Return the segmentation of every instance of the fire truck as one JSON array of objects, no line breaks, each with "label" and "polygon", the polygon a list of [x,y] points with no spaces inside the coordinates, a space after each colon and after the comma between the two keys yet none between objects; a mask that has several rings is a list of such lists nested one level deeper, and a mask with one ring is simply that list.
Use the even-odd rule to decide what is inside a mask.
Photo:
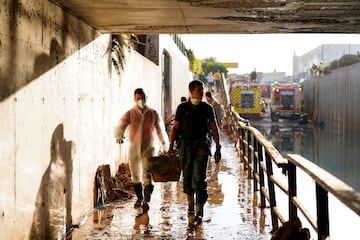
[{"label": "fire truck", "polygon": [[280,118],[288,118],[297,119],[301,116],[302,92],[301,86],[297,83],[286,83],[282,84],[276,83],[272,85],[271,98],[271,120],[276,121]]},{"label": "fire truck", "polygon": [[234,110],[239,113],[241,117],[248,118],[259,117],[261,113],[262,106],[261,105],[261,89],[259,84],[257,83],[251,83],[249,84],[243,83],[239,84],[237,84],[233,89],[233,102]]},{"label": "fire truck", "polygon": [[270,136],[271,141],[276,148],[278,150],[279,150],[282,155],[285,155],[289,153],[294,153],[301,154],[302,150],[302,142],[303,134],[301,129],[295,128],[283,128],[274,126],[272,127],[271,128],[271,138]]}]

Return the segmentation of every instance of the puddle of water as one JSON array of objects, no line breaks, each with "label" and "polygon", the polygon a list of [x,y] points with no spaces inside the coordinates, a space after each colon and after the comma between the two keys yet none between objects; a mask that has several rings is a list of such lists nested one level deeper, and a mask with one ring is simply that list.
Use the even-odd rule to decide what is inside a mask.
[{"label": "puddle of water", "polygon": [[266,213],[253,205],[253,197],[251,183],[247,178],[240,164],[234,148],[234,142],[222,134],[222,152],[223,158],[217,166],[211,158],[208,170],[208,188],[209,198],[204,208],[204,214],[203,223],[195,227],[189,227],[188,224],[187,207],[186,195],[182,191],[182,182],[155,183],[155,189],[152,196],[149,213],[140,215],[133,207],[135,200],[134,198],[126,202],[115,202],[107,206],[106,210],[94,212],[83,226],[73,232],[72,239],[172,239],[237,239],[266,240],[270,239],[270,230]]}]

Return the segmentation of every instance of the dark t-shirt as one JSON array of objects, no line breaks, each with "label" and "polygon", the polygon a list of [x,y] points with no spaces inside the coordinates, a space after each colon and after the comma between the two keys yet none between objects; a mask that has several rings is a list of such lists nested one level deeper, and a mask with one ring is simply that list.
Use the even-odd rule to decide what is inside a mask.
[{"label": "dark t-shirt", "polygon": [[181,122],[180,123],[179,137],[188,140],[195,140],[202,139],[206,138],[210,130],[209,122],[215,122],[214,112],[212,107],[208,104],[204,102],[200,102],[200,104],[196,106],[192,105],[189,101],[179,105],[177,109],[175,117],[175,121]]}]

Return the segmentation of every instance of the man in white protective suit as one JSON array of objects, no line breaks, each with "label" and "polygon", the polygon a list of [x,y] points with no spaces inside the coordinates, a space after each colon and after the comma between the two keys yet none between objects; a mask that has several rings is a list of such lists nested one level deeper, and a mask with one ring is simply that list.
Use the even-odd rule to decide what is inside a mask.
[{"label": "man in white protective suit", "polygon": [[134,208],[144,207],[142,208],[147,211],[149,208],[148,204],[150,201],[154,186],[151,181],[151,177],[149,161],[154,154],[156,145],[159,144],[161,150],[167,153],[169,146],[169,140],[165,128],[164,122],[157,112],[157,111],[146,105],[146,96],[144,90],[141,88],[137,88],[134,92],[134,96],[135,106],[126,112],[120,119],[114,131],[114,136],[117,142],[118,143],[122,143],[125,136],[125,129],[126,131],[126,138],[129,142],[129,150],[128,154],[130,170],[134,188],[137,198]]}]

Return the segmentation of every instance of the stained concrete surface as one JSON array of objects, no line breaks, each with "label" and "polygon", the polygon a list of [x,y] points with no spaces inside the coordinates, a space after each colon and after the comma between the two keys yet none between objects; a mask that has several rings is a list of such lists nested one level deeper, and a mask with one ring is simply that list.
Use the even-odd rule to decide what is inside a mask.
[{"label": "stained concrete surface", "polygon": [[247,177],[247,171],[244,171],[243,165],[240,161],[234,146],[234,142],[225,132],[221,132],[222,146],[222,159],[219,164],[215,164],[213,159],[209,159],[208,172],[208,189],[209,197],[204,209],[204,216],[203,223],[197,226],[189,225],[187,214],[187,205],[186,196],[182,191],[182,182],[155,183],[155,188],[150,205],[149,213],[144,214],[133,208],[135,197],[128,201],[112,202],[107,205],[105,210],[96,210],[87,216],[85,223],[78,229],[74,230],[71,236],[72,239],[194,239],[236,239],[267,240],[271,237],[269,233],[271,229],[268,209],[262,210],[258,207],[257,194],[252,194],[252,183]]},{"label": "stained concrete surface", "polygon": [[360,5],[358,0],[321,0],[317,1],[307,0],[278,1],[258,0],[246,0],[242,1],[226,0],[139,0],[135,1],[113,0],[86,1],[82,0],[56,0],[62,7],[68,10],[73,14],[101,32],[126,33],[238,33],[246,34],[259,33],[358,33],[360,29]]}]

